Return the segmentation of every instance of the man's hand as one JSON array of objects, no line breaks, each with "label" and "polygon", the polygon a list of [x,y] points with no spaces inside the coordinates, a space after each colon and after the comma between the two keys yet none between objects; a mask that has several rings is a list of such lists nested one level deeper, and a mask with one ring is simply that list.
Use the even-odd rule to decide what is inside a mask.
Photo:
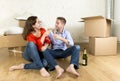
[{"label": "man's hand", "polygon": [[55,39],[57,39],[61,40],[63,38],[57,34],[55,34],[53,35]]},{"label": "man's hand", "polygon": [[55,34],[53,35],[55,39],[58,39],[62,41],[68,45],[68,40],[62,37],[57,34]]}]

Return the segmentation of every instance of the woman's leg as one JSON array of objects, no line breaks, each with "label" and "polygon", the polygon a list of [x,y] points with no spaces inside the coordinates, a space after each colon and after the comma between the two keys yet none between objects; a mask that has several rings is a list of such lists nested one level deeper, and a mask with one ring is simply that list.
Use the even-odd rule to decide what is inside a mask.
[{"label": "woman's leg", "polygon": [[36,46],[33,42],[29,42],[27,45],[27,46],[23,54],[23,56],[26,60],[31,61],[33,61],[31,63],[27,64],[25,64],[24,69],[39,69],[43,68],[43,67],[39,54],[38,50]]},{"label": "woman's leg", "polygon": [[18,67],[13,66],[15,67],[13,68],[12,66],[13,70],[18,69],[40,69],[40,73],[41,75],[47,77],[45,76],[50,76],[50,75],[45,69],[43,66],[43,65],[40,58],[39,53],[36,46],[33,42],[29,42],[26,47],[25,52],[24,50],[23,56],[26,60],[31,61],[32,61],[32,62],[28,64],[24,64],[24,67],[21,67],[19,64]]}]

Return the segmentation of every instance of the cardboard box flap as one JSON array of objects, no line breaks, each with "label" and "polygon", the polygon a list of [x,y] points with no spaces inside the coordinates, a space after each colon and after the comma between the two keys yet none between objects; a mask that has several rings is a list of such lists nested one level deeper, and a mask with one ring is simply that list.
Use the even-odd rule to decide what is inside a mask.
[{"label": "cardboard box flap", "polygon": [[81,22],[85,22],[83,19],[82,21],[78,21]]},{"label": "cardboard box flap", "polygon": [[109,21],[111,24],[112,19],[106,19],[108,23]]},{"label": "cardboard box flap", "polygon": [[[90,17],[85,17],[80,19],[84,19],[80,22],[84,22],[85,20],[98,19],[105,19],[103,16],[94,16]],[[107,21],[111,22],[111,19],[106,19]]]},{"label": "cardboard box flap", "polygon": [[102,16],[91,16],[93,17],[88,17],[80,18],[84,20],[95,19],[104,19],[104,17]]},{"label": "cardboard box flap", "polygon": [[24,17],[18,17],[14,19],[18,20],[22,20],[26,21],[28,19]]}]

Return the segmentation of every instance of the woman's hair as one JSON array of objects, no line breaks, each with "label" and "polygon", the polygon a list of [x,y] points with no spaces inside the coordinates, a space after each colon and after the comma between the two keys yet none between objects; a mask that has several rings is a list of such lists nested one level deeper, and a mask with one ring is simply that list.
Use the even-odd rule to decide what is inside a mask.
[{"label": "woman's hair", "polygon": [[34,25],[36,22],[37,16],[30,16],[27,20],[25,24],[25,26],[22,34],[25,41],[26,39],[27,41],[27,35],[29,34],[33,31],[35,31],[32,25]]}]

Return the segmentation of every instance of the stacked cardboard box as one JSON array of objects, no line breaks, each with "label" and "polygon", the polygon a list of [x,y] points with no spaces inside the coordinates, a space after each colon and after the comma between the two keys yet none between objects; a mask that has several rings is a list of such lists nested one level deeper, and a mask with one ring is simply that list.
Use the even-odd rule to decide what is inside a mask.
[{"label": "stacked cardboard box", "polygon": [[[16,46],[16,48],[13,44],[14,47],[10,47],[8,48],[11,53],[13,52],[22,53],[24,50],[27,43],[28,42],[24,40],[22,36],[23,35],[17,35],[19,36],[18,38],[16,37],[18,39],[19,38],[19,42],[18,40],[16,45],[18,45],[20,46]],[[24,18],[16,18],[16,20],[18,20],[19,27],[25,28],[23,27],[25,27],[26,19]],[[14,34],[15,35],[11,34],[7,34],[7,36],[16,36],[18,36]],[[20,45],[18,43],[22,43]],[[14,40],[16,41],[15,38]]]},{"label": "stacked cardboard box", "polygon": [[[25,47],[27,43],[28,42],[24,40],[22,36],[22,35],[14,35],[12,34],[10,35],[10,34],[6,36],[9,36],[16,37],[16,38],[13,38],[15,42],[15,43],[10,45],[12,45],[11,47],[8,43],[9,54],[15,53],[14,54],[18,53],[22,53],[23,52]],[[19,27],[25,28],[23,27],[25,27],[26,19],[17,19],[19,22]],[[18,40],[19,38],[19,41],[16,41]],[[19,36],[17,37],[15,36]],[[17,38],[17,40],[15,39]],[[11,41],[11,43],[12,43],[12,42]],[[14,44],[15,44],[15,45],[14,46]]]},{"label": "stacked cardboard box", "polygon": [[111,20],[109,19],[105,19],[104,17],[100,16],[96,16],[92,17],[86,17],[81,19],[85,20],[82,22],[85,22],[85,31],[84,31],[86,36],[89,36],[89,50],[90,54],[97,55],[113,55],[117,54],[117,37],[112,37],[110,36],[110,32]]},{"label": "stacked cardboard box", "polygon": [[0,48],[6,47],[10,48],[8,47],[15,47],[26,46],[26,42],[27,43],[23,38],[21,34],[19,35],[13,35],[1,36],[0,39]]},{"label": "stacked cardboard box", "polygon": [[19,19],[19,26],[24,28],[25,26],[25,24],[26,20],[22,19]]},{"label": "stacked cardboard box", "polygon": [[7,47],[9,51],[9,55],[12,54],[14,54],[16,57],[16,54],[21,53],[23,52],[25,45],[26,47],[27,41],[24,40],[21,34],[8,34],[5,36],[0,37],[1,41],[0,39],[0,48]]}]

